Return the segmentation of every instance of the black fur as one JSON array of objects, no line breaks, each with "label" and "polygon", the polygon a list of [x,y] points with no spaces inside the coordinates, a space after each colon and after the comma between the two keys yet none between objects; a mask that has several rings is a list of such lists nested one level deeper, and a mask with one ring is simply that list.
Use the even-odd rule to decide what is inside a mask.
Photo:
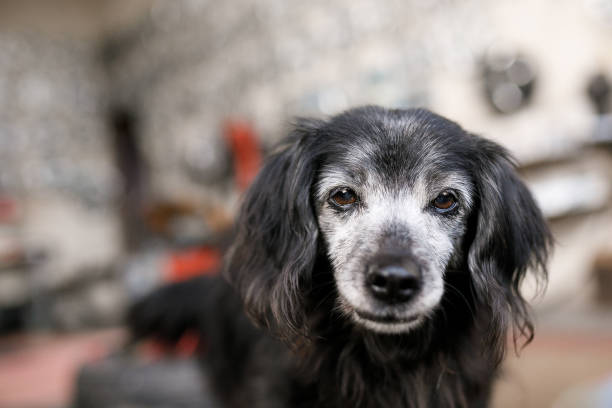
[{"label": "black fur", "polygon": [[[222,279],[201,278],[196,282],[166,288],[134,306],[128,319],[137,336],[153,334],[173,340],[189,327],[197,327],[206,339],[208,352],[203,358],[222,400],[230,407],[485,407],[507,346],[507,335],[510,330],[530,341],[534,333],[528,307],[518,288],[528,269],[546,281],[545,263],[552,239],[545,223],[528,190],[517,177],[513,163],[506,151],[496,144],[463,131],[457,124],[425,110],[386,110],[375,106],[350,110],[327,121],[302,120],[266,162],[244,200],[236,225],[236,238],[226,258]],[[318,227],[313,189],[322,165],[343,161],[367,140],[381,147],[369,165],[399,180],[420,171],[433,171],[440,168],[460,169],[470,175],[477,194],[460,247],[445,273],[445,290],[440,307],[422,326],[402,334],[378,334],[356,325],[336,310],[337,294],[332,271]],[[429,154],[433,148],[437,153],[434,161]]]}]

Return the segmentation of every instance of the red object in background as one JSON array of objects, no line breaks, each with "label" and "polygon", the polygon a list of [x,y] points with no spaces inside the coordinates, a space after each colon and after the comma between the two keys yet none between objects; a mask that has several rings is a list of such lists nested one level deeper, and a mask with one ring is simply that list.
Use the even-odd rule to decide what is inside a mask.
[{"label": "red object in background", "polygon": [[169,282],[178,282],[192,278],[201,275],[216,273],[221,260],[221,255],[220,251],[214,248],[200,247],[174,252],[169,255],[164,268],[164,281]]},{"label": "red object in background", "polygon": [[[217,273],[221,258],[221,253],[217,248],[203,247],[197,247],[183,250],[178,250],[169,254],[164,266],[163,275],[163,281],[167,283],[172,283],[184,281],[202,275],[212,275]],[[155,360],[167,355],[175,355],[185,357],[192,356],[200,347],[201,341],[197,332],[188,331],[184,334],[176,344],[169,344],[153,339],[143,342],[139,348],[139,353],[148,359]]]},{"label": "red object in background", "polygon": [[170,356],[188,358],[194,356],[203,347],[202,342],[198,333],[194,331],[188,331],[183,334],[176,344],[169,344],[154,338],[140,342],[136,350],[138,355],[150,361],[158,360]]},{"label": "red object in background", "polygon": [[[174,252],[169,255],[164,268],[164,282],[178,282],[190,279],[197,276],[212,274],[216,274],[221,260],[221,252],[215,248],[200,247]],[[168,345],[153,339],[143,344],[140,351],[142,355],[152,359],[156,359],[168,354],[176,355],[186,357],[193,355],[200,347],[200,339],[198,333],[189,331],[182,336],[176,345]]]},{"label": "red object in background", "polygon": [[17,207],[15,201],[9,198],[5,197],[0,197],[0,222],[10,222],[14,220],[17,214]]},{"label": "red object in background", "polygon": [[259,170],[262,160],[260,146],[254,130],[251,125],[243,121],[231,120],[227,120],[225,127],[225,138],[232,151],[234,159],[234,171],[236,184],[240,190],[245,190],[250,184]]}]

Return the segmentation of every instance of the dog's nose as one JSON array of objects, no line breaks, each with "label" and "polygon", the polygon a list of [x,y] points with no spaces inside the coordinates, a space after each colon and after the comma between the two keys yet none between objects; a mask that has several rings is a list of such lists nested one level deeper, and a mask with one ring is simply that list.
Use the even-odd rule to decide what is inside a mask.
[{"label": "dog's nose", "polygon": [[372,294],[378,299],[387,303],[399,303],[408,301],[418,290],[420,286],[421,276],[419,267],[414,262],[406,262],[399,265],[374,266],[369,268],[367,279],[367,283]]}]

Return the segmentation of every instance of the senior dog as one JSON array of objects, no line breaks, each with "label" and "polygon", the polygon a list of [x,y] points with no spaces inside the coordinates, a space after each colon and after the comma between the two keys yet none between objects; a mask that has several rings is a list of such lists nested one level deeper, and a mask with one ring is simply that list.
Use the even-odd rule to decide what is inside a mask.
[{"label": "senior dog", "polygon": [[455,123],[424,109],[391,110],[373,106],[352,109],[326,120],[302,119],[269,157],[243,201],[232,246],[227,253],[221,278],[202,278],[163,289],[139,302],[131,311],[128,319],[137,337],[151,334],[174,341],[188,328],[197,328],[206,340],[204,364],[215,389],[226,406],[255,408],[288,407],[486,407],[506,349],[509,332],[530,341],[534,333],[528,306],[518,289],[528,270],[546,281],[546,261],[552,239],[542,216],[526,186],[519,180],[509,154],[501,146],[466,131]]}]

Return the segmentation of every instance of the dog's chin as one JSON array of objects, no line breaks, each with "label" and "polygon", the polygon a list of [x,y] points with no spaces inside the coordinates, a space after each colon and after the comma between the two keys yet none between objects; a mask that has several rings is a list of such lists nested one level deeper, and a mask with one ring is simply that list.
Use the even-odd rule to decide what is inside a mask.
[{"label": "dog's chin", "polygon": [[417,328],[425,321],[425,316],[418,315],[407,317],[397,317],[393,315],[376,315],[369,313],[355,310],[352,314],[352,318],[356,324],[371,331],[384,334],[404,334]]}]

